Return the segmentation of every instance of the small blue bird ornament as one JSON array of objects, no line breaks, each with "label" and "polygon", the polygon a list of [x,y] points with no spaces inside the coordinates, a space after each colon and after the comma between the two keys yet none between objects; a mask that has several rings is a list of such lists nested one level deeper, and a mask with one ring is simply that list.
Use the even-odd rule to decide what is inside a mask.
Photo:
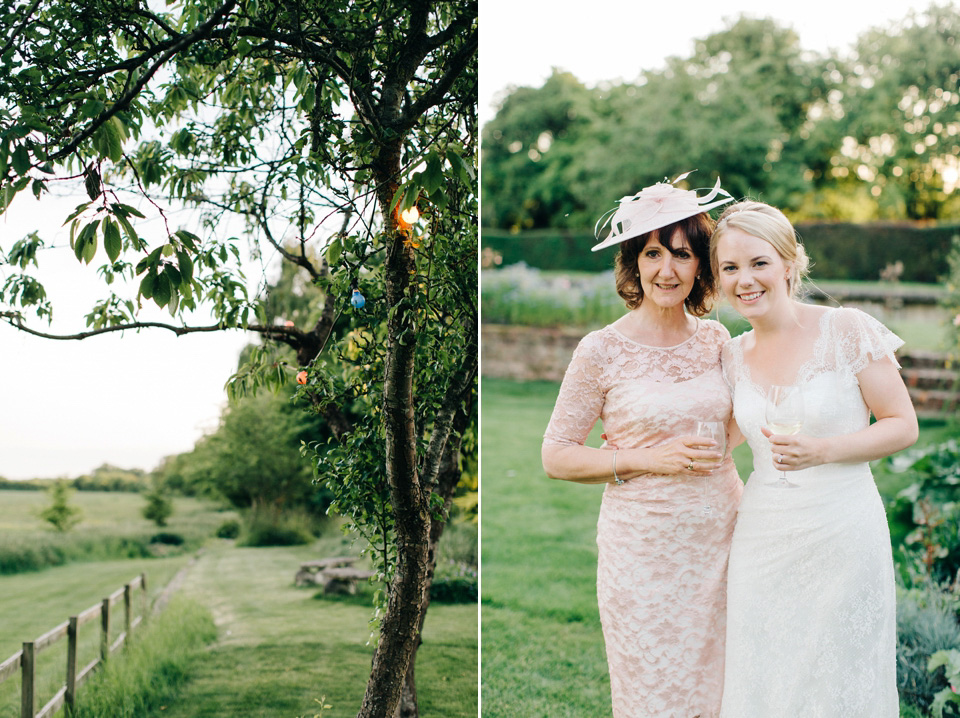
[{"label": "small blue bird ornament", "polygon": [[365,304],[365,298],[358,289],[354,288],[350,298],[350,302],[353,307],[357,309],[361,309]]}]

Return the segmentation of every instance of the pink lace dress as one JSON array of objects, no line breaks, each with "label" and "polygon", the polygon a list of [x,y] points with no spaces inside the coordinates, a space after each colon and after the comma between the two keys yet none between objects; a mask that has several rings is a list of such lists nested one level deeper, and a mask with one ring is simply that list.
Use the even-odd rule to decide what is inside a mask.
[{"label": "pink lace dress", "polygon": [[[742,484],[729,458],[709,480],[648,475],[605,487],[598,524],[598,601],[608,661],[614,716],[621,718],[714,718],[719,712],[723,679],[727,561]],[[567,370],[544,440],[545,444],[582,445],[599,417],[610,444],[619,448],[652,447],[682,435],[694,434],[697,420],[731,420],[731,395],[720,371],[720,349],[729,336],[723,325],[711,320],[699,320],[695,334],[677,346],[663,348],[637,344],[611,326],[587,335],[580,343]],[[703,516],[704,498],[713,508],[713,516]]]}]

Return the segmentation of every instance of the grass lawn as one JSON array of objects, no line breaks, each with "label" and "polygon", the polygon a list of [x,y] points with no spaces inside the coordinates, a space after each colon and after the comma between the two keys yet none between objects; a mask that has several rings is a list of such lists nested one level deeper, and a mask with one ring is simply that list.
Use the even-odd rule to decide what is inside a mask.
[{"label": "grass lawn", "polygon": [[[352,552],[341,535],[334,530],[312,547],[241,548],[224,541],[210,546],[192,568],[181,591],[184,597],[196,600],[212,610],[220,637],[191,677],[182,695],[154,715],[169,718],[230,717],[265,717],[290,718],[317,713],[316,699],[323,697],[331,709],[323,713],[325,718],[355,716],[360,706],[369,673],[373,651],[369,622],[372,612],[372,587],[365,587],[354,597],[318,598],[318,587],[296,588],[292,580],[302,560]],[[437,604],[430,606],[416,670],[421,713],[425,716],[468,717],[477,716],[477,604],[447,606]]]},{"label": "grass lawn", "polygon": [[[540,463],[540,445],[559,387],[553,382],[518,382],[485,378],[482,383],[482,498],[481,585],[482,701],[484,718],[523,716],[604,716],[610,714],[609,683],[595,593],[596,569],[596,525],[602,488],[546,479]],[[890,498],[909,481],[908,475],[892,473],[884,462],[876,462],[874,468],[881,493]],[[957,431],[943,422],[922,422],[919,446],[945,439]],[[745,444],[735,450],[734,457],[742,477],[748,476],[753,462],[749,449]],[[599,446],[598,427],[588,443]]]},{"label": "grass lawn", "polygon": [[595,595],[596,567],[595,530],[602,488],[546,479],[540,463],[540,443],[559,387],[551,382],[522,383],[486,379],[482,380],[481,639],[483,650],[482,673],[482,702],[484,718],[541,716],[577,718],[610,715],[610,700],[606,661]]}]

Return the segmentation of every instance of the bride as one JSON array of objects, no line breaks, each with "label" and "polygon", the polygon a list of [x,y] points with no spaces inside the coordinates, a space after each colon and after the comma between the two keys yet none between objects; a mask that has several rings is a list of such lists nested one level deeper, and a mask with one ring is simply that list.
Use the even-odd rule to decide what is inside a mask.
[{"label": "bride", "polygon": [[[872,317],[856,309],[833,309],[800,303],[795,298],[808,261],[789,221],[779,210],[760,202],[744,201],[731,206],[720,216],[711,243],[711,261],[725,298],[752,324],[752,330],[729,341],[722,351],[723,372],[733,392],[734,415],[754,454],[754,468],[742,497],[729,560],[726,665],[721,717],[897,718],[895,594],[891,546],[884,509],[867,463],[913,445],[918,435],[916,416],[893,354],[904,343]],[[764,413],[770,386],[794,385],[803,396],[802,426],[795,435],[772,434]],[[777,481],[783,471],[790,481]]]}]

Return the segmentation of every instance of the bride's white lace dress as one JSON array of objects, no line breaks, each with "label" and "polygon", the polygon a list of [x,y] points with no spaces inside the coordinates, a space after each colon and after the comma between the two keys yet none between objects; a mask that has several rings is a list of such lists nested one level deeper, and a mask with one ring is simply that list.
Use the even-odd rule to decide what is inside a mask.
[{"label": "bride's white lace dress", "polygon": [[[731,718],[896,718],[899,714],[896,681],[896,641],[894,572],[889,533],[883,505],[867,463],[829,464],[787,474],[800,488],[790,489],[767,485],[779,475],[773,466],[770,445],[759,429],[764,426],[765,388],[755,383],[743,356],[743,334],[724,345],[722,356],[724,374],[732,389],[735,417],[754,454],[754,469],[742,496],[729,562],[726,667],[721,717]],[[892,355],[904,342],[867,314],[855,309],[831,309],[822,315],[812,355],[800,369],[796,382],[802,386],[805,408],[804,434],[823,437],[849,434],[869,426],[869,412],[861,395],[856,375],[871,362]]]}]

